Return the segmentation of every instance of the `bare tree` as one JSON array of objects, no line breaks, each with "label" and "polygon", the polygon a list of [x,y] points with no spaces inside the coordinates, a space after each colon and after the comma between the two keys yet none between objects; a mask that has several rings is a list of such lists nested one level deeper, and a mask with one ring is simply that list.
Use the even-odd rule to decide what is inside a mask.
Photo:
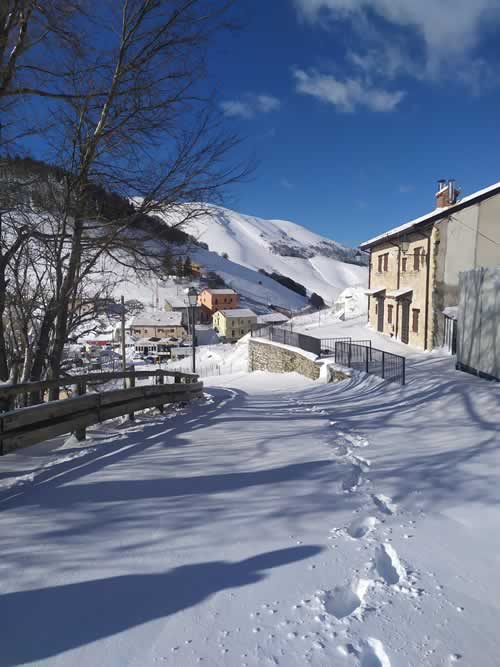
[{"label": "bare tree", "polygon": [[[32,379],[39,379],[47,370],[52,377],[60,374],[64,345],[73,326],[80,303],[97,299],[96,277],[100,275],[107,291],[118,266],[133,266],[135,270],[149,271],[163,262],[169,244],[153,237],[146,216],[158,213],[180,225],[204,211],[203,202],[216,200],[224,187],[247,174],[247,166],[228,166],[228,157],[238,144],[238,138],[225,132],[207,87],[206,51],[211,38],[224,24],[228,4],[220,2],[216,8],[211,0],[115,0],[94,6],[94,15],[78,12],[79,48],[62,48],[56,61],[59,69],[42,71],[40,67],[21,69],[20,60],[14,62],[18,80],[9,79],[4,98],[34,94],[50,100],[51,125],[46,132],[52,146],[52,159],[64,170],[62,189],[53,192],[50,214],[21,243],[27,279],[43,283],[43,302],[37,311],[36,326],[31,327],[30,359],[24,365]],[[95,196],[97,184],[126,197],[134,196],[134,207],[104,215]],[[24,11],[18,13],[18,34],[26,54],[26,26],[40,9],[36,2],[12,3]],[[19,81],[24,72],[35,77],[29,85]],[[67,39],[67,35],[54,29],[50,36]],[[35,304],[40,295],[25,300]],[[23,332],[25,349],[27,342],[26,325]],[[26,288],[16,284],[16,293]],[[51,25],[62,25],[51,18]],[[38,257],[36,264],[29,257]]]}]

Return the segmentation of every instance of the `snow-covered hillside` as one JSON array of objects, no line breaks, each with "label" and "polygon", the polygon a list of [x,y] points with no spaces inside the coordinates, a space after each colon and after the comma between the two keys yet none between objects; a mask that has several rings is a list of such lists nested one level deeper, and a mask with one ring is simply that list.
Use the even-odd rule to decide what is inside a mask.
[{"label": "snow-covered hillside", "polygon": [[[208,246],[211,253],[203,249],[195,249],[193,257],[208,268],[227,275],[229,283],[236,264],[255,271],[261,268],[269,272],[277,272],[290,277],[305,286],[310,293],[315,292],[321,295],[327,303],[333,303],[338,295],[347,287],[367,284],[368,267],[345,262],[354,260],[356,251],[341,245],[292,222],[280,220],[268,220],[238,213],[222,207],[211,206],[204,215],[189,223],[184,230]],[[226,252],[232,264],[226,264],[224,258],[219,256]]]}]

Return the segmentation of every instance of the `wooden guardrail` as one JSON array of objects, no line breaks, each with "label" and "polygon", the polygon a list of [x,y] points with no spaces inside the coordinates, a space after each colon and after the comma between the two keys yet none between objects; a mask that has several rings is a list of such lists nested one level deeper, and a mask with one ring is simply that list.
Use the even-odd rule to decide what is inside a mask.
[{"label": "wooden guardrail", "polygon": [[[118,416],[127,415],[133,420],[135,411],[157,406],[162,411],[165,404],[190,400],[202,395],[203,383],[199,381],[197,375],[173,371],[156,370],[143,371],[93,373],[15,385],[0,385],[0,455],[65,433],[75,433],[78,440],[84,440],[86,427]],[[114,380],[126,378],[130,388],[87,393],[88,388]],[[46,402],[40,402],[48,390],[52,392],[73,386],[73,397]],[[157,383],[135,386],[135,380],[153,377]],[[24,404],[30,402],[34,403],[25,407],[13,408],[16,397],[22,397]],[[173,378],[173,383],[165,383],[167,378]]]}]

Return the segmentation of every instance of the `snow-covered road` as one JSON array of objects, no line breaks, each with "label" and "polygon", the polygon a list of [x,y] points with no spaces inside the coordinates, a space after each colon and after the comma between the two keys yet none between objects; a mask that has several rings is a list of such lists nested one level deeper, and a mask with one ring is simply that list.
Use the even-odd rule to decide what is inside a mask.
[{"label": "snow-covered road", "polygon": [[218,386],[207,386],[208,400],[162,417],[148,417],[124,428],[101,427],[83,448],[72,442],[57,451],[45,443],[0,459],[0,533],[3,539],[0,566],[0,664],[224,666],[248,665],[397,667],[451,665],[493,667],[499,664],[500,578],[499,387],[454,371],[450,359],[434,355],[416,355],[410,362],[406,388],[358,375],[338,385],[320,385],[295,375],[250,374],[217,379]]}]

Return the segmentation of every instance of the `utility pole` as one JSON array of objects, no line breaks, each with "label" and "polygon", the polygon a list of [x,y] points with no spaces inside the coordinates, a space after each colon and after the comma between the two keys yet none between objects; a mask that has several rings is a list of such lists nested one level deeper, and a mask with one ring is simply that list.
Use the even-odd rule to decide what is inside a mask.
[{"label": "utility pole", "polygon": [[[122,362],[122,368],[123,372],[126,372],[126,357],[125,324],[125,302],[123,294],[121,297],[121,340]],[[123,383],[124,389],[128,388],[127,387],[126,379],[124,376]]]}]

